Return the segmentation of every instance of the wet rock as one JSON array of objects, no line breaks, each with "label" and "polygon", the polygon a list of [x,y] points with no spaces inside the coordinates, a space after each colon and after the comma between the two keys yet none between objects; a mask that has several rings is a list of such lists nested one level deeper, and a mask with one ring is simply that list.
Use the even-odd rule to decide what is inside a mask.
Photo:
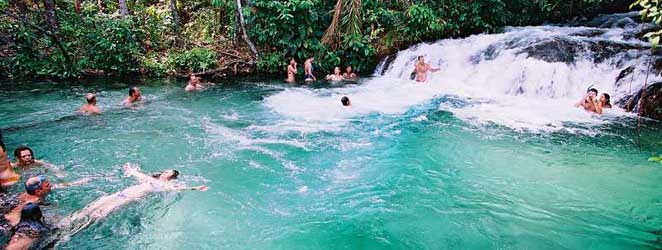
[{"label": "wet rock", "polygon": [[662,82],[658,82],[652,84],[648,86],[643,94],[643,99],[641,99],[643,90],[641,90],[637,93],[633,95],[624,98],[618,101],[616,105],[628,111],[640,112],[642,116],[662,121]]},{"label": "wet rock", "polygon": [[616,86],[619,87],[626,82],[627,82],[627,79],[632,79],[630,78],[626,78],[626,77],[631,75],[633,72],[635,68],[635,66],[633,65],[621,70],[621,71],[617,77],[615,83],[616,81]]},{"label": "wet rock", "polygon": [[574,64],[576,58],[581,48],[576,42],[572,42],[566,39],[558,38],[553,38],[553,39],[544,41],[530,46],[523,49],[518,54],[524,53],[528,54],[528,57],[537,59],[548,62],[562,62],[568,64]]},{"label": "wet rock", "polygon": [[625,43],[604,40],[600,40],[589,43],[588,49],[593,53],[593,61],[596,63],[600,63],[610,58],[613,58],[617,54],[626,52],[629,50],[641,50],[645,49],[645,48]]}]

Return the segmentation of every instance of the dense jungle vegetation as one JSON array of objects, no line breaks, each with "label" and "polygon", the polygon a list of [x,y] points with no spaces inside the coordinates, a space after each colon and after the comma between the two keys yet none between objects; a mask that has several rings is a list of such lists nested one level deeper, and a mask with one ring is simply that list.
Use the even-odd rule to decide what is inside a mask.
[{"label": "dense jungle vegetation", "polygon": [[563,22],[575,18],[627,10],[631,0],[350,0],[95,0],[0,0],[0,73],[4,78],[23,79],[48,78],[71,78],[95,75],[116,75],[139,74],[153,77],[179,75],[193,72],[208,75],[260,73],[265,74],[281,74],[290,58],[295,58],[300,64],[310,55],[316,56],[316,68],[326,71],[337,65],[352,65],[358,72],[369,73],[383,56],[417,43],[484,32],[493,32],[506,25],[534,25],[546,22]]}]

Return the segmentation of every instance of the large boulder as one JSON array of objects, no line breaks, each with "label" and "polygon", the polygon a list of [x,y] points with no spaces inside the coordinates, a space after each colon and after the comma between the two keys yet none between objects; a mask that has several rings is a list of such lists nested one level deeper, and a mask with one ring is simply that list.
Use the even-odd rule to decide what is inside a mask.
[{"label": "large boulder", "polygon": [[657,82],[648,86],[645,91],[641,90],[637,93],[628,97],[624,98],[620,100],[616,104],[622,108],[628,111],[640,112],[642,116],[662,121],[662,82]]}]

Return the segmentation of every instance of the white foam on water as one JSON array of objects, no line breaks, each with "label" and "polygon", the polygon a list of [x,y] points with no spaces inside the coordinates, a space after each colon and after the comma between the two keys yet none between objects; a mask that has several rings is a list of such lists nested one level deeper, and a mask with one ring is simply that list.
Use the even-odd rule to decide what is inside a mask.
[{"label": "white foam on water", "polygon": [[[366,80],[363,84],[329,89],[290,88],[266,98],[265,105],[285,117],[287,122],[307,125],[291,128],[295,130],[304,127],[309,131],[324,130],[336,130],[353,119],[359,119],[372,113],[401,115],[414,106],[447,96],[459,97],[465,104],[457,106],[442,101],[438,108],[452,112],[458,118],[479,124],[494,123],[518,130],[543,131],[571,130],[577,124],[593,126],[605,123],[609,120],[572,106],[580,100],[589,87],[597,88],[602,93],[610,93],[612,103],[635,92],[643,86],[646,68],[645,61],[648,56],[645,42],[624,37],[624,28],[605,28],[538,26],[530,27],[508,28],[505,33],[476,35],[462,39],[447,39],[431,44],[420,44],[398,53],[383,75]],[[409,79],[418,55],[424,55],[427,63],[442,70],[429,74],[428,83],[415,83]],[[614,45],[619,51],[602,60],[597,60],[602,54],[589,49],[597,43],[618,43],[625,46]],[[569,57],[572,62],[550,62],[531,57],[529,51],[547,56]],[[635,66],[634,73],[619,84],[615,81],[621,71],[630,66]],[[340,99],[344,94],[350,97],[353,106],[348,108],[340,105]],[[546,51],[550,44],[571,44],[570,47],[553,46],[554,52]],[[614,110],[608,116],[623,116],[625,112]],[[650,74],[648,82],[659,81],[661,77]],[[382,63],[378,71],[388,66]],[[418,116],[412,121],[423,121]],[[592,36],[582,35],[586,33],[597,34]],[[571,53],[562,49],[570,48]]]}]

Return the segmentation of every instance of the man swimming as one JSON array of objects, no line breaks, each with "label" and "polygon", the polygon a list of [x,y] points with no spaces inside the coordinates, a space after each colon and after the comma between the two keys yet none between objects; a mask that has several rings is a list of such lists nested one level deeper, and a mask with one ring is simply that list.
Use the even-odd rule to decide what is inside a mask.
[{"label": "man swimming", "polygon": [[129,96],[125,98],[125,99],[122,103],[122,105],[126,107],[130,107],[134,105],[137,102],[142,101],[141,93],[139,88],[137,87],[130,87],[129,90]]},{"label": "man swimming", "polygon": [[595,98],[598,94],[598,90],[594,88],[589,88],[583,98],[575,104],[575,107],[583,107],[586,111],[590,112],[597,113]]},{"label": "man swimming", "polygon": [[426,82],[427,80],[427,75],[428,71],[435,72],[441,69],[432,67],[427,63],[425,61],[424,56],[418,56],[414,71],[415,71],[415,78],[416,82]]},{"label": "man swimming", "polygon": [[87,93],[86,98],[87,104],[84,105],[80,107],[79,112],[83,114],[100,114],[101,110],[95,105],[97,104],[96,95],[95,95],[91,93]]},{"label": "man swimming", "polygon": [[36,176],[28,179],[25,183],[25,192],[13,197],[6,197],[2,201],[1,211],[3,215],[0,215],[0,232],[7,234],[13,226],[19,223],[20,219],[20,212],[24,205],[31,202],[36,203],[44,202],[46,197],[51,192],[51,183],[43,176]]},{"label": "man swimming", "polygon": [[17,161],[13,165],[14,168],[17,168],[25,171],[34,167],[46,167],[53,170],[55,172],[56,176],[61,177],[66,176],[57,167],[44,161],[36,160],[33,150],[29,147],[25,146],[20,146],[14,150],[14,155]]},{"label": "man swimming", "polygon": [[295,76],[297,72],[297,63],[293,57],[290,61],[289,65],[287,67],[287,77],[285,81],[289,83],[295,83]]},{"label": "man swimming", "polygon": [[190,92],[202,89],[202,85],[200,83],[200,78],[194,75],[195,74],[190,74],[189,80],[186,87],[185,86],[185,91]]},{"label": "man swimming", "polygon": [[5,248],[7,250],[22,250],[33,249],[33,244],[46,234],[51,231],[51,227],[43,221],[43,216],[40,208],[38,204],[33,202],[29,202],[24,205],[20,213],[20,222],[11,229],[11,234],[10,239]]},{"label": "man swimming", "polygon": [[313,66],[312,64],[314,60],[314,57],[310,56],[304,63],[304,74],[305,72],[304,80],[307,81],[315,81],[317,80],[313,73]]},{"label": "man swimming", "polygon": [[348,79],[352,79],[357,78],[357,76],[356,74],[352,72],[352,68],[351,66],[347,66],[344,75],[343,73],[343,78]]},{"label": "man swimming", "polygon": [[123,167],[126,176],[132,176],[138,179],[139,184],[127,188],[119,192],[98,198],[97,200],[89,204],[81,210],[62,220],[60,224],[59,228],[67,228],[72,235],[94,223],[106,217],[111,213],[132,202],[143,198],[152,193],[173,191],[192,190],[207,191],[207,186],[188,187],[171,182],[176,179],[180,173],[176,170],[167,170],[157,175],[149,176],[139,171],[136,165],[127,164]]},{"label": "man swimming", "polygon": [[343,96],[341,99],[341,102],[343,106],[351,106],[351,102],[349,98],[347,96]]},{"label": "man swimming", "polygon": [[334,74],[330,74],[325,77],[326,80],[331,81],[341,81],[344,79],[342,75],[341,76],[341,71],[339,67],[335,67],[334,70]]}]

